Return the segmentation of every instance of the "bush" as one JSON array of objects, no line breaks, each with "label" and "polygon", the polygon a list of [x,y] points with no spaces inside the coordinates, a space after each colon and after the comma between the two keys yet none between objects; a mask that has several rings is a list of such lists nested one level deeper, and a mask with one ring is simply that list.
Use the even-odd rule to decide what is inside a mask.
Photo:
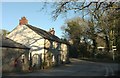
[{"label": "bush", "polygon": [[70,46],[69,49],[69,57],[77,58],[79,54],[78,53],[75,47],[74,46]]},{"label": "bush", "polygon": [[96,53],[96,58],[103,59],[105,58],[110,59],[112,57],[107,53],[98,53],[97,55]]},{"label": "bush", "polygon": [[98,53],[97,55],[96,53],[96,58],[104,58],[105,57],[104,54]]}]

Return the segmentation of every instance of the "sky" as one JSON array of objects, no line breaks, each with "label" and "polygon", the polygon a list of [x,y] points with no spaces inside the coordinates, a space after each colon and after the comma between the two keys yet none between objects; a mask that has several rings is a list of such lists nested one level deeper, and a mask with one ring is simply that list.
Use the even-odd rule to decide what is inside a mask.
[{"label": "sky", "polygon": [[[43,6],[43,2],[2,2],[2,29],[7,29],[5,30],[12,31],[19,23],[19,19],[20,21],[21,17],[25,16],[28,20],[29,24],[45,30],[47,31],[51,28],[54,28],[55,30],[55,35],[61,38],[62,37],[62,33],[61,26],[63,26],[65,22],[66,19],[70,19],[74,17],[76,17],[78,16],[74,14],[68,15],[70,17],[64,18],[62,17],[64,16],[60,16],[57,18],[58,19],[54,21],[52,18],[51,11],[54,9],[49,6],[48,5],[47,10],[41,11],[40,12],[40,8]],[[52,5],[52,2],[51,3]]]},{"label": "sky", "polygon": [[[40,11],[40,8],[43,6],[44,2],[42,1],[47,1],[52,4],[54,2],[51,2],[56,0],[0,0],[3,2],[0,2],[0,25],[2,29],[7,29],[5,30],[12,31],[19,23],[19,19],[20,21],[21,17],[25,16],[28,20],[29,24],[45,30],[47,31],[51,28],[54,28],[55,30],[55,35],[56,35],[61,38],[62,37],[62,33],[61,26],[63,26],[65,22],[66,19],[69,19],[80,16],[81,15],[83,14],[76,15],[78,14],[68,13],[67,18],[62,18],[65,16],[60,16],[56,19],[58,20],[53,21],[51,13],[53,9],[53,7],[52,9],[49,5],[47,8],[47,12],[45,11]],[[57,0],[59,1],[61,0]],[[88,0],[86,0],[88,1],[90,1]],[[90,0],[91,1],[93,0]]]}]

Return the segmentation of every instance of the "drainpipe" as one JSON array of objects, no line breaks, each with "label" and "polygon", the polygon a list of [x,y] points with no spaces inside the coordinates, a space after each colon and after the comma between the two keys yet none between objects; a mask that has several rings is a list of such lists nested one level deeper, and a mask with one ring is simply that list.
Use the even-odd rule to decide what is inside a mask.
[{"label": "drainpipe", "polygon": [[[43,68],[44,70],[45,66],[44,67],[45,64],[45,48],[44,50],[44,57]],[[45,46],[45,38],[44,40],[44,48]]]},{"label": "drainpipe", "polygon": [[32,55],[30,50],[30,57],[29,66],[31,70],[32,64]]},{"label": "drainpipe", "polygon": [[67,47],[67,63],[69,63],[70,62],[69,57],[69,45],[67,44],[66,43]]}]

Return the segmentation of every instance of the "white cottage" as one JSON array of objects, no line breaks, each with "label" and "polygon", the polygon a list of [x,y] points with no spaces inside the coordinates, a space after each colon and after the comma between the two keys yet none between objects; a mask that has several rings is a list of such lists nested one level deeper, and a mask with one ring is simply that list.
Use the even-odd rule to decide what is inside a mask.
[{"label": "white cottage", "polygon": [[18,26],[9,34],[8,33],[7,37],[15,41],[24,45],[26,45],[26,46],[31,48],[29,54],[29,60],[33,61],[32,62],[32,65],[36,66],[36,68],[47,67],[55,65],[58,65],[62,63],[60,62],[64,62],[68,61],[68,49],[67,44],[60,39],[56,36],[54,35],[55,33],[54,29],[52,29],[48,32],[44,30],[28,24],[28,20],[24,17],[22,17],[20,21]]}]

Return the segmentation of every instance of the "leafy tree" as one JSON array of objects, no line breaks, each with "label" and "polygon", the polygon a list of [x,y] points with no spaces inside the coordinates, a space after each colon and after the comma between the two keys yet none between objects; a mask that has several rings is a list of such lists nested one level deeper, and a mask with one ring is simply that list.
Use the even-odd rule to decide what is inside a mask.
[{"label": "leafy tree", "polygon": [[67,38],[65,39],[72,41],[70,51],[71,54],[69,55],[72,55],[76,57],[78,57],[80,55],[84,56],[86,54],[87,50],[87,37],[85,33],[88,27],[87,22],[86,21],[81,19],[82,18],[76,17],[78,18],[75,18],[68,20],[64,26],[61,28],[65,28],[62,30],[66,33],[64,33],[66,37],[67,34]]},{"label": "leafy tree", "polygon": [[[67,25],[66,28],[64,30],[68,34],[70,40],[71,39],[73,43],[73,45],[71,47],[73,48],[73,50],[70,50],[74,52],[74,55],[76,57],[78,56],[78,51],[79,50],[78,47],[79,47],[80,38],[82,33],[82,30],[79,24],[77,21],[79,20],[77,19],[74,21],[74,20],[69,20],[69,21],[67,21],[66,25]],[[74,50],[74,51],[73,50]]]}]

